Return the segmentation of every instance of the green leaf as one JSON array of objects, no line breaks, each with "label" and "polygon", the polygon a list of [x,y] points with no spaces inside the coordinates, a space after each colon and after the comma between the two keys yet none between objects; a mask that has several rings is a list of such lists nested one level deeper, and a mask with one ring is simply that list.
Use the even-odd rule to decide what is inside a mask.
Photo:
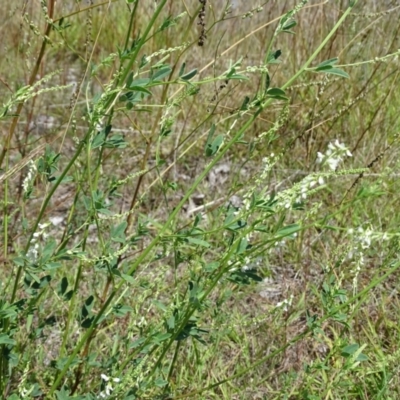
[{"label": "green leaf", "polygon": [[51,280],[52,279],[50,275],[43,276],[43,277],[39,279],[35,274],[30,273],[29,276],[33,280],[31,281],[29,280],[28,275],[25,278],[24,283],[30,288],[36,290],[41,289],[48,286]]},{"label": "green leaf", "polygon": [[125,274],[121,273],[121,278],[127,282],[132,284],[135,283],[135,279],[130,275]]},{"label": "green leaf", "polygon": [[338,58],[331,58],[333,59],[326,60],[317,65],[315,68],[317,70],[324,67],[328,66],[332,66],[331,67],[338,62]]},{"label": "green leaf", "polygon": [[266,73],[265,76],[265,92],[267,92],[269,88],[270,84],[270,77],[268,73]]},{"label": "green leaf", "polygon": [[247,96],[245,96],[245,97],[242,104],[240,108],[241,111],[247,110],[248,109],[248,105],[250,101],[250,98]]},{"label": "green leaf", "polygon": [[248,80],[250,79],[246,76],[241,74],[233,74],[229,76],[229,79],[246,80]]},{"label": "green leaf", "polygon": [[117,316],[118,317],[123,317],[127,314],[133,311],[133,308],[129,306],[121,304],[115,304],[117,305],[113,306],[113,314]]},{"label": "green leaf", "polygon": [[[7,400],[21,400],[21,399],[18,395],[14,393],[7,397]],[[63,400],[65,399],[60,399]],[[58,398],[57,400],[59,400]]]},{"label": "green leaf", "polygon": [[228,226],[225,226],[225,229],[232,231],[235,231],[243,228],[248,224],[245,221],[241,220],[240,220],[233,223]]},{"label": "green leaf", "polygon": [[97,211],[101,214],[103,214],[109,216],[114,215],[112,214],[114,213],[109,210],[105,208],[99,208]]},{"label": "green leaf", "polygon": [[126,87],[129,87],[132,83],[134,74],[132,73],[134,72],[130,72],[126,80]]},{"label": "green leaf", "polygon": [[286,95],[285,91],[279,88],[269,88],[266,93],[268,97],[269,97],[281,100],[288,100],[288,98]]},{"label": "green leaf", "polygon": [[140,338],[134,341],[129,345],[129,349],[136,348],[137,348],[147,340],[144,338]]},{"label": "green leaf", "polygon": [[342,356],[348,356],[352,355],[357,352],[360,346],[359,345],[355,343],[355,344],[348,345],[343,348],[342,348],[341,352]]},{"label": "green leaf", "polygon": [[160,310],[165,312],[167,311],[167,307],[161,302],[157,300],[153,300],[152,303]]},{"label": "green leaf", "polygon": [[180,69],[179,72],[178,76],[181,77],[182,77],[182,76],[184,73],[186,67],[186,63],[184,61],[183,64],[182,64]]},{"label": "green leaf", "polygon": [[358,355],[355,360],[356,361],[361,362],[370,360],[369,359],[367,355],[366,357],[366,355],[362,353]]},{"label": "green leaf", "polygon": [[271,96],[284,96],[286,95],[285,91],[280,88],[272,88],[267,90],[267,94]]},{"label": "green leaf", "polygon": [[282,53],[280,49],[279,49],[274,52],[269,53],[267,60],[267,64],[278,64],[281,62],[277,60],[281,55]]},{"label": "green leaf", "polygon": [[204,270],[209,273],[213,272],[214,271],[220,266],[220,263],[218,262],[213,262],[209,263],[204,266]]},{"label": "green leaf", "polygon": [[106,136],[104,131],[100,131],[102,132],[98,132],[98,134],[92,139],[91,148],[94,149],[95,149],[102,146],[104,143]]},{"label": "green leaf", "polygon": [[135,80],[131,82],[130,86],[139,87],[137,86],[142,87],[148,85],[151,81],[151,79],[149,78],[141,78],[136,80]]},{"label": "green leaf", "polygon": [[163,31],[168,28],[176,25],[176,21],[175,20],[172,16],[167,16],[169,17],[166,17],[158,31],[160,32]]},{"label": "green leaf", "polygon": [[167,381],[160,377],[158,377],[154,382],[154,384],[158,387],[163,387],[167,385],[168,383]]},{"label": "green leaf", "polygon": [[309,70],[316,72],[322,72],[336,75],[341,77],[348,78],[349,78],[349,76],[346,72],[339,68],[335,68],[334,65],[338,62],[338,58],[334,58],[323,61],[314,68],[310,68]]},{"label": "green leaf", "polygon": [[166,321],[166,323],[168,330],[173,330],[175,327],[175,316],[173,315],[169,317]]},{"label": "green leaf", "polygon": [[171,67],[169,66],[165,66],[157,70],[154,73],[151,78],[152,81],[160,80],[169,75],[171,71]]},{"label": "green leaf", "polygon": [[247,239],[245,238],[241,238],[243,239],[240,239],[237,249],[236,254],[241,254],[245,252],[248,248],[249,244]]},{"label": "green leaf", "polygon": [[328,69],[319,71],[316,72],[322,72],[335,75],[349,79],[350,77],[346,72],[341,69],[337,68],[332,68]]},{"label": "green leaf", "polygon": [[70,392],[63,387],[60,390],[55,392],[57,397],[57,400],[69,400],[74,398],[69,396]]},{"label": "green leaf", "polygon": [[16,343],[16,341],[12,339],[6,334],[0,334],[0,345],[10,345],[14,346]]},{"label": "green leaf", "polygon": [[27,260],[23,257],[15,257],[13,260],[13,261],[16,265],[20,267],[24,267],[25,265],[25,261]]},{"label": "green leaf", "polygon": [[224,140],[224,135],[220,134],[222,135],[218,135],[212,142],[213,143],[207,143],[205,152],[207,157],[209,157],[215,155],[218,151]]},{"label": "green leaf", "polygon": [[113,135],[104,143],[104,147],[107,148],[126,148],[128,144],[124,139],[124,138],[122,135],[118,134],[114,135]]},{"label": "green leaf", "polygon": [[208,134],[206,143],[205,148],[205,153],[207,156],[207,149],[209,145],[211,145],[215,131],[216,127],[213,123]]},{"label": "green leaf", "polygon": [[291,224],[279,230],[278,231],[276,234],[279,238],[288,236],[292,235],[297,232],[300,231],[301,227],[297,224]]},{"label": "green leaf", "polygon": [[13,305],[10,306],[8,303],[3,303],[2,307],[0,311],[0,319],[9,319],[7,318],[14,319],[17,315],[17,311],[16,313],[17,308],[18,308],[22,309],[21,305],[19,308],[17,305],[17,303]]},{"label": "green leaf", "polygon": [[51,271],[52,270],[58,269],[58,268],[62,267],[62,263],[58,262],[48,262],[43,266],[43,270]]},{"label": "green leaf", "polygon": [[294,32],[290,29],[297,25],[297,22],[294,20],[289,19],[289,20],[285,22],[283,26],[281,27],[281,31],[287,33],[294,34]]},{"label": "green leaf", "polygon": [[155,344],[159,344],[169,339],[172,335],[171,333],[159,333],[151,337],[151,342]]},{"label": "green leaf", "polygon": [[[67,357],[61,357],[63,358],[58,358],[56,362],[56,368],[61,371],[65,366],[67,362],[70,359]],[[72,361],[69,365],[72,368],[80,363],[81,361],[78,356],[75,356]]]},{"label": "green leaf", "polygon": [[132,85],[128,87],[128,89],[133,91],[145,93],[149,95],[153,95],[152,94],[149,90],[144,87],[135,85]]},{"label": "green leaf", "polygon": [[349,345],[342,348],[341,355],[346,358],[348,358],[353,355],[355,363],[356,362],[360,362],[367,361],[368,357],[364,354],[363,355],[362,350],[367,346],[365,345],[361,346],[361,347],[356,343]]},{"label": "green leaf", "polygon": [[64,277],[61,282],[59,290],[59,295],[64,299],[62,300],[68,301],[72,298],[73,292],[73,290],[69,290],[67,293],[66,291],[68,287],[68,282],[66,277]]},{"label": "green leaf", "polygon": [[50,259],[53,254],[57,244],[55,240],[50,240],[45,246],[43,250],[42,257],[42,262],[44,262],[44,263]]},{"label": "green leaf", "polygon": [[127,226],[127,223],[128,222],[124,221],[123,222],[116,226],[111,228],[111,239],[112,241],[124,244],[126,240],[125,234],[125,230]]},{"label": "green leaf", "polygon": [[207,247],[207,248],[211,246],[209,243],[203,240],[192,237],[187,237],[188,242],[193,243],[193,244],[205,247]]},{"label": "green leaf", "polygon": [[254,272],[254,270],[249,269],[247,270],[238,270],[231,273],[227,278],[230,281],[243,285],[248,285],[252,283],[253,282],[261,282],[263,279]]},{"label": "green leaf", "polygon": [[188,81],[196,75],[198,71],[197,69],[194,69],[192,70],[186,74],[179,77],[183,80]]},{"label": "green leaf", "polygon": [[[195,219],[193,224],[193,228],[197,228],[200,223],[202,219],[203,218],[201,213],[197,213],[199,214],[196,214]],[[196,229],[201,231],[201,229],[200,228]]]}]

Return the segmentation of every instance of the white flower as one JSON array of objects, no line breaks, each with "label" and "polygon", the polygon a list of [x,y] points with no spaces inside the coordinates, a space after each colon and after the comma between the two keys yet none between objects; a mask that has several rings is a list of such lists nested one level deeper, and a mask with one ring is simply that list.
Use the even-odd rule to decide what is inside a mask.
[{"label": "white flower", "polygon": [[340,163],[346,157],[352,157],[351,153],[345,145],[341,143],[337,139],[333,142],[329,143],[325,154],[318,152],[317,157],[316,163],[322,164],[326,163],[331,170],[335,171]]},{"label": "white flower", "polygon": [[334,171],[335,170],[337,169],[338,165],[339,164],[341,160],[339,158],[335,158],[331,157],[332,158],[328,158],[327,162],[329,166],[330,169]]},{"label": "white flower", "polygon": [[50,217],[49,219],[53,226],[57,226],[63,222],[64,218],[65,217],[57,216],[53,216],[55,217]]},{"label": "white flower", "polygon": [[29,169],[27,175],[24,180],[23,183],[23,188],[25,193],[26,193],[30,190],[31,190],[35,179],[37,170],[36,164],[31,160],[29,163]]},{"label": "white flower", "polygon": [[293,295],[291,295],[289,299],[284,299],[283,301],[279,302],[276,304],[276,308],[282,308],[285,312],[288,311],[289,306],[291,306],[293,299]]},{"label": "white flower", "polygon": [[99,395],[100,398],[108,398],[112,393],[114,389],[110,381],[110,378],[115,383],[119,383],[121,379],[117,378],[111,378],[106,375],[105,374],[101,374],[101,379],[107,383],[104,389],[104,391],[101,391]]}]

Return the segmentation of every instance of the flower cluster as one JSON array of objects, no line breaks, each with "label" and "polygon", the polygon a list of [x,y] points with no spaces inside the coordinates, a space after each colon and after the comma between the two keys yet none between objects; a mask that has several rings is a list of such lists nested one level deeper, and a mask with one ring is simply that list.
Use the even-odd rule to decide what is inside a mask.
[{"label": "flower cluster", "polygon": [[292,187],[279,193],[277,196],[280,205],[287,209],[291,208],[295,204],[300,204],[313,192],[317,191],[325,182],[323,176],[317,174],[307,176],[301,181],[296,184]]},{"label": "flower cluster", "polygon": [[159,56],[163,56],[171,54],[171,53],[179,51],[180,52],[184,50],[188,47],[190,43],[186,42],[185,41],[182,45],[171,48],[163,49],[161,49],[155,52],[150,55],[146,56],[146,61],[149,62],[150,62],[152,58]]},{"label": "flower cluster", "polygon": [[363,254],[363,251],[371,247],[372,242],[378,240],[385,241],[389,239],[389,234],[385,233],[376,232],[369,228],[364,229],[363,227],[359,227],[357,230],[351,229],[348,230],[348,235],[352,236],[352,241],[354,244],[352,250],[348,254],[348,258],[351,259]]},{"label": "flower cluster", "polygon": [[355,293],[357,286],[357,279],[362,267],[365,265],[364,254],[367,249],[371,247],[372,243],[375,241],[385,241],[389,239],[389,235],[386,233],[376,232],[369,228],[364,229],[363,227],[359,227],[357,230],[351,229],[348,230],[348,235],[352,237],[352,241],[353,245],[347,255],[348,259],[352,260],[353,267],[351,271],[354,275],[353,280],[353,289]]},{"label": "flower cluster", "polygon": [[263,9],[263,7],[261,6],[259,6],[255,8],[250,11],[246,12],[242,17],[242,19],[250,18],[253,17],[254,13],[260,13]]},{"label": "flower cluster", "polygon": [[296,200],[296,203],[299,203],[307,198],[308,194],[317,184],[321,186],[325,183],[323,178],[322,176],[316,177],[312,175],[305,177],[300,183],[299,194],[299,195]]},{"label": "flower cluster", "polygon": [[101,377],[104,382],[103,381],[104,390],[100,392],[99,397],[103,399],[103,398],[107,398],[110,397],[114,389],[111,382],[117,383],[121,382],[119,378],[111,378],[104,374],[101,374]]},{"label": "flower cluster", "polygon": [[273,167],[276,163],[278,159],[278,157],[273,153],[271,153],[269,157],[264,157],[262,160],[263,166],[262,170],[260,174],[260,181],[262,181],[267,178],[271,171]]},{"label": "flower cluster", "polygon": [[33,189],[33,185],[36,177],[37,171],[36,163],[31,160],[29,163],[29,167],[27,175],[24,180],[23,183],[24,195],[25,199],[29,199]]},{"label": "flower cluster", "polygon": [[47,232],[46,234],[46,228],[50,225],[47,223],[45,224],[39,224],[38,226],[39,230],[34,233],[32,238],[31,245],[26,255],[29,259],[35,262],[38,258],[39,250],[39,242],[40,238],[46,239],[48,236]]},{"label": "flower cluster", "polygon": [[292,295],[294,294],[290,295],[289,299],[285,299],[282,301],[277,303],[275,307],[277,308],[281,308],[286,312],[292,304],[293,298],[294,296]]},{"label": "flower cluster", "polygon": [[335,171],[340,163],[344,160],[345,157],[352,157],[351,153],[345,145],[337,140],[333,143],[329,143],[327,151],[323,154],[319,152],[317,154],[317,163],[322,164],[327,164],[331,170]]}]

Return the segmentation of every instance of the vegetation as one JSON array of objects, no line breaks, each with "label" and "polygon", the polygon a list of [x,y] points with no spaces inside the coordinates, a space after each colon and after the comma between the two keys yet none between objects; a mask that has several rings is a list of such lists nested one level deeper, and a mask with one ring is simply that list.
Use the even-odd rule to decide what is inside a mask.
[{"label": "vegetation", "polygon": [[119,0],[80,2],[43,1],[2,3],[1,109],[0,190],[2,208],[0,298],[0,392],[3,399],[396,399],[400,397],[399,350],[399,188],[399,6],[396,1],[353,0],[317,1],[268,0],[262,3],[218,0],[176,1]]}]

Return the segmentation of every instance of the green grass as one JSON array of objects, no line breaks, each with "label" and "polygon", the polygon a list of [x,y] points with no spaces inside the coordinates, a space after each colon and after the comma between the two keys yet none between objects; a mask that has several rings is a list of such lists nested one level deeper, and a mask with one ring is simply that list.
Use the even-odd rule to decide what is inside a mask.
[{"label": "green grass", "polygon": [[3,214],[1,234],[0,391],[4,399],[344,399],[395,399],[399,397],[398,358],[399,198],[399,96],[399,8],[394,1],[299,2],[272,0],[256,6],[245,3],[230,6],[228,1],[124,1],[60,4],[50,0],[45,4],[28,2],[25,6],[3,5],[0,29],[3,38],[0,91],[3,101],[1,114],[0,191]]}]

